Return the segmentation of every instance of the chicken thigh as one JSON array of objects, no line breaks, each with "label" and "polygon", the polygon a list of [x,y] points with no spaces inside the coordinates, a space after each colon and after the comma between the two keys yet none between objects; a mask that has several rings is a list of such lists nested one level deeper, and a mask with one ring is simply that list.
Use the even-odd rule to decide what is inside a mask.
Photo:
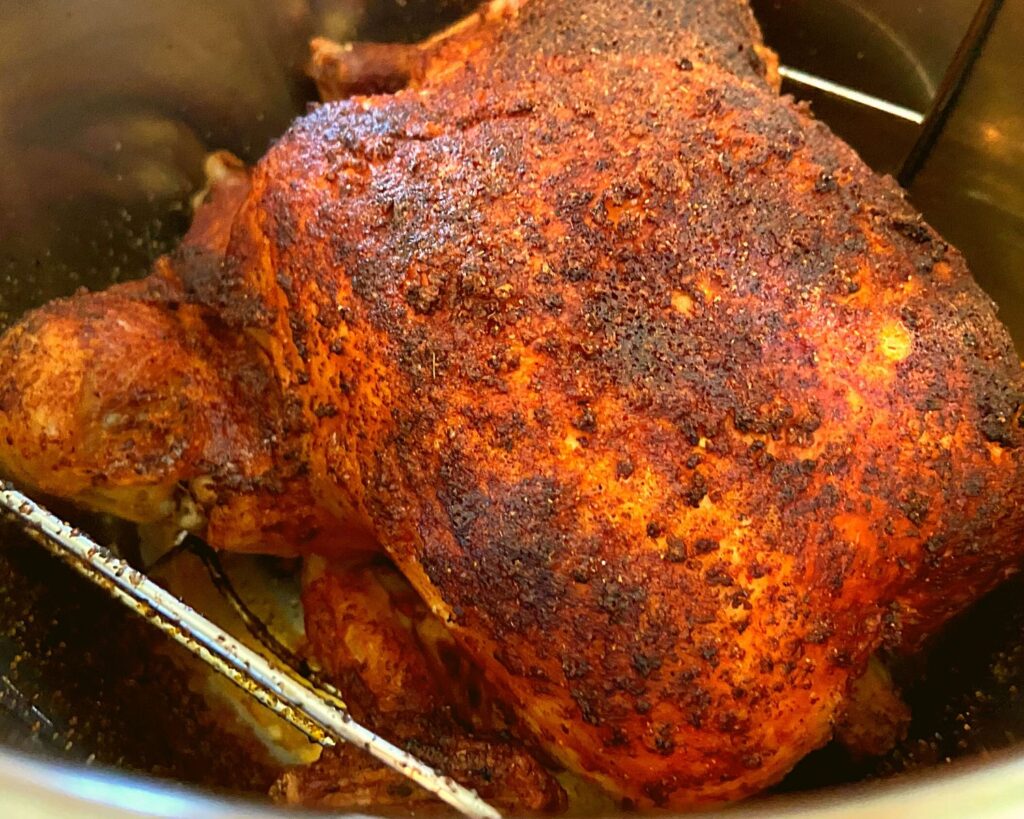
[{"label": "chicken thigh", "polygon": [[[565,806],[566,796],[560,785],[533,754],[510,734],[513,727],[476,667],[459,651],[443,622],[436,618],[395,568],[380,555],[356,555],[330,562],[314,556],[306,561],[303,601],[309,649],[317,663],[343,693],[348,710],[360,722],[401,745],[438,770],[477,791],[488,803],[515,811],[554,811]],[[282,802],[310,807],[350,809],[435,802],[433,796],[349,744],[325,750],[317,762],[287,771],[274,786],[273,795]]]},{"label": "chicken thigh", "polygon": [[802,106],[778,96],[773,61],[743,0],[523,0],[495,2],[443,38],[409,49],[316,48],[315,73],[328,94],[388,91],[324,104],[298,120],[248,176],[239,171],[221,181],[180,249],[143,282],[55,303],[28,317],[0,340],[0,464],[23,484],[142,520],[183,513],[217,547],[336,556],[383,548],[535,744],[628,805],[688,807],[740,798],[769,786],[835,732],[876,649],[909,650],[1018,567],[1024,544],[1023,376],[1008,335],[959,255],[914,213],[893,181],[877,176]]}]

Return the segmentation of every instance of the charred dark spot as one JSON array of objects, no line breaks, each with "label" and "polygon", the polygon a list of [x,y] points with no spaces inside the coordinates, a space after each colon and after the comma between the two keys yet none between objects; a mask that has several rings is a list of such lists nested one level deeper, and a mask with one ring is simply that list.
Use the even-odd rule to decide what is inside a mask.
[{"label": "charred dark spot", "polygon": [[595,726],[601,725],[600,709],[588,692],[579,688],[571,688],[570,694],[576,703],[582,718],[587,724]]},{"label": "charred dark spot", "polygon": [[1011,424],[1007,416],[997,411],[990,411],[983,416],[979,423],[979,429],[983,436],[989,441],[1008,448],[1015,446],[1016,441]]},{"label": "charred dark spot", "polygon": [[571,680],[581,679],[589,674],[591,670],[591,666],[586,660],[579,656],[575,655],[567,655],[562,658],[562,668],[566,679]]},{"label": "charred dark spot", "polygon": [[427,574],[449,602],[486,613],[496,634],[533,628],[552,629],[569,578],[554,572],[553,563],[562,546],[555,533],[554,521],[559,513],[560,486],[555,482],[541,477],[509,485],[493,484],[486,493],[479,489],[477,481],[457,467],[446,465],[441,470],[442,489],[438,495],[448,515],[460,551],[453,554],[441,548],[424,551],[422,563]]},{"label": "charred dark spot", "polygon": [[441,301],[441,291],[435,284],[416,284],[409,287],[406,292],[406,301],[416,313],[423,315],[430,315],[434,313]]},{"label": "charred dark spot", "polygon": [[633,654],[632,659],[632,667],[643,677],[648,677],[654,672],[660,669],[663,661],[658,657],[652,656],[639,652]]},{"label": "charred dark spot", "polygon": [[562,274],[566,280],[573,283],[577,283],[588,279],[593,275],[591,270],[585,267],[573,266],[564,269]]},{"label": "charred dark spot", "polygon": [[927,517],[930,507],[930,498],[911,490],[898,505],[898,507],[905,517],[916,526],[921,525]]},{"label": "charred dark spot", "polygon": [[494,429],[494,446],[511,453],[517,444],[526,436],[527,428],[525,418],[518,412],[512,412],[509,416],[502,418],[495,422]]},{"label": "charred dark spot", "polygon": [[827,641],[834,633],[835,629],[833,624],[826,619],[822,619],[815,623],[808,631],[805,639],[812,644],[821,644]]},{"label": "charred dark spot", "polygon": [[694,544],[694,554],[708,554],[712,552],[717,551],[720,547],[718,542],[712,539],[706,538],[699,538]]},{"label": "charred dark spot", "polygon": [[683,498],[684,502],[689,506],[695,508],[699,507],[701,502],[707,494],[708,490],[708,484],[707,480],[702,473],[695,472],[689,486],[685,492]]},{"label": "charred dark spot", "polygon": [[596,416],[590,407],[584,407],[578,416],[573,420],[573,426],[581,432],[590,433],[596,432],[597,428],[597,421]]},{"label": "charred dark spot", "polygon": [[735,582],[729,573],[725,564],[720,564],[713,567],[706,572],[704,578],[706,583],[711,586],[731,587]]},{"label": "charred dark spot", "polygon": [[338,415],[339,410],[334,404],[326,403],[320,403],[315,406],[313,411],[315,416],[320,419],[327,418],[332,418]]},{"label": "charred dark spot", "polygon": [[920,217],[913,219],[907,219],[899,217],[895,217],[889,220],[890,226],[899,234],[918,244],[926,244],[931,240],[932,234],[930,230]]},{"label": "charred dark spot", "polygon": [[670,724],[661,724],[656,731],[654,741],[655,749],[657,753],[663,756],[670,756],[675,751],[676,745],[673,736],[675,727]]},{"label": "charred dark spot", "polygon": [[666,541],[667,548],[666,557],[667,560],[674,563],[681,563],[685,561],[688,556],[686,544],[682,539],[675,536],[669,535]]},{"label": "charred dark spot", "polygon": [[547,311],[555,315],[559,314],[564,310],[565,304],[564,296],[560,292],[555,291],[544,294],[542,301],[544,306]]},{"label": "charred dark spot", "polygon": [[640,607],[646,599],[646,593],[643,588],[627,586],[614,580],[609,580],[602,583],[598,595],[597,601],[599,608],[607,614],[611,623],[616,624],[624,622],[627,618],[632,619],[638,615]]},{"label": "charred dark spot", "polygon": [[838,189],[838,185],[834,176],[828,173],[822,172],[817,178],[815,182],[815,190],[820,193],[830,193],[834,192]]}]

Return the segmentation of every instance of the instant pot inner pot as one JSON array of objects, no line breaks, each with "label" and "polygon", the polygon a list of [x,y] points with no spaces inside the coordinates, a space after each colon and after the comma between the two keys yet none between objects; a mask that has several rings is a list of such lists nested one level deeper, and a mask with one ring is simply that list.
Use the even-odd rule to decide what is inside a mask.
[{"label": "instant pot inner pot", "polygon": [[[379,40],[414,39],[443,26],[476,4],[471,2],[304,0],[156,0],[142,5],[119,0],[41,0],[32,4],[0,4],[0,308],[4,325],[43,300],[143,274],[154,257],[170,248],[188,224],[190,195],[201,185],[205,152],[226,148],[253,162],[314,95],[300,70],[307,38],[314,33]],[[196,684],[199,669],[182,651],[9,528],[0,531],[0,739],[10,749],[153,774],[214,789],[262,797],[282,762]],[[1024,147],[1024,102],[1019,98],[1024,40],[1024,3],[1005,3],[920,173],[913,180],[910,194],[934,224],[969,256],[975,274],[996,300],[1019,343],[1024,335]],[[1024,680],[1024,581],[1013,579],[952,625],[921,656],[895,669],[915,714],[908,739],[883,759],[855,760],[831,745],[806,759],[779,789],[801,790],[891,775],[1013,746],[1024,733],[1024,711],[1018,699]],[[895,3],[879,0],[761,0],[754,3],[768,38],[787,65],[923,113],[928,110],[977,7],[971,0]],[[918,125],[800,84],[786,84],[880,171],[896,172],[919,134]],[[137,552],[137,533],[113,520],[89,518],[56,503],[53,508],[129,554]]]}]

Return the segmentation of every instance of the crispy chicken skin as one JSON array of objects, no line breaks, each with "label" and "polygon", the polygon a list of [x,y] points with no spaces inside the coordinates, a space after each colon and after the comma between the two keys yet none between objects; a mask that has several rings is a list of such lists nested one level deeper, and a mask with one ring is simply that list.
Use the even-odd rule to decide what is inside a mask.
[{"label": "crispy chicken skin", "polygon": [[[832,735],[873,652],[881,645],[908,650],[1018,567],[1022,522],[1022,375],[1008,335],[960,257],[908,206],[894,182],[876,176],[804,108],[776,94],[774,69],[747,6],[739,0],[597,0],[582,14],[571,0],[497,4],[424,52],[420,68],[385,56],[375,75],[404,77],[407,89],[323,105],[299,120],[256,167],[233,216],[206,217],[231,228],[223,243],[192,239],[146,283],[58,303],[30,316],[0,341],[0,462],[27,485],[119,510],[126,495],[214,475],[204,509],[215,546],[285,550],[334,553],[379,543],[526,731],[555,758],[631,805],[685,807],[736,799],[767,787]],[[314,66],[325,89],[358,81],[358,69],[343,60]],[[243,500],[251,514],[243,533],[212,527]],[[117,436],[104,429],[109,405],[118,408]]]}]

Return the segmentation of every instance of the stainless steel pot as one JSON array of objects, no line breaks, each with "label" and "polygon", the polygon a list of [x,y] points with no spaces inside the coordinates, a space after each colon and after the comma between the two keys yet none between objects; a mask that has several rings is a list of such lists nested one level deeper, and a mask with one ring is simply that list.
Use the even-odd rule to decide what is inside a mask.
[{"label": "stainless steel pot", "polygon": [[[49,298],[144,272],[152,258],[172,245],[187,223],[187,198],[200,182],[204,153],[222,147],[254,161],[312,97],[299,69],[309,34],[409,40],[438,28],[476,3],[472,0],[160,0],[39,0],[0,7],[0,323]],[[274,774],[276,761],[197,691],[188,658],[6,528],[0,532],[0,801],[9,816],[114,816],[138,814],[208,816],[272,815],[258,799]],[[951,103],[909,181],[911,196],[946,237],[963,250],[1024,350],[1024,2],[985,2],[989,16],[976,16],[977,0],[754,0],[769,40],[787,65],[925,114],[938,98]],[[1017,690],[1024,691],[1024,581],[1012,581],[958,622],[900,674],[916,715],[909,739],[884,760],[853,761],[831,747],[802,763],[774,797],[735,809],[748,816],[1024,816],[1024,712]],[[897,173],[922,133],[919,125],[795,83],[786,89],[811,100],[816,111],[881,171]],[[130,551],[135,535],[114,522],[90,519],[89,531]],[[984,22],[968,50],[960,48],[973,20]],[[944,85],[951,63],[966,69],[952,86]]]}]

